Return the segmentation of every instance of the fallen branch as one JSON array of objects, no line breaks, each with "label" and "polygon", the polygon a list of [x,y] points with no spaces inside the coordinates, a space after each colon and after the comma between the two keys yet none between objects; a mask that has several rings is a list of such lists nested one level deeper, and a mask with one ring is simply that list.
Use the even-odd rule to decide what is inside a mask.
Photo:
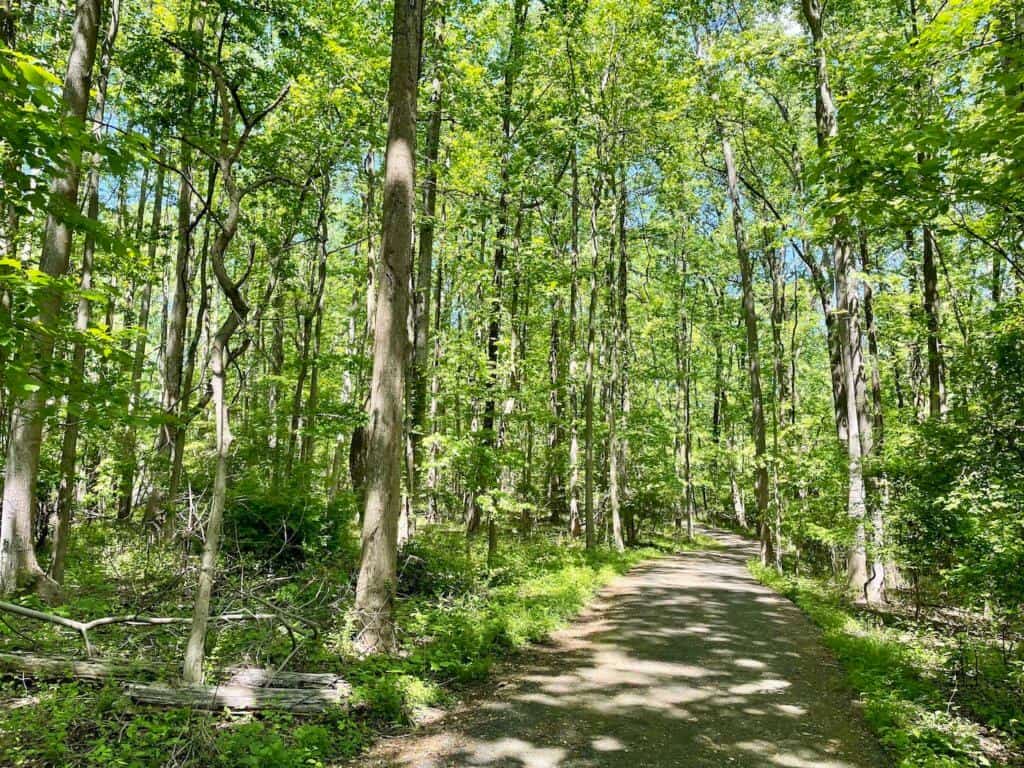
[{"label": "fallen branch", "polygon": [[[192,619],[185,617],[153,617],[135,614],[102,617],[85,622],[78,621],[57,615],[34,610],[16,604],[0,601],[0,610],[17,615],[73,629],[81,635],[84,643],[87,657],[92,658],[94,654],[94,649],[91,643],[88,632],[97,627],[115,624],[126,624],[134,626],[153,625],[190,624]],[[277,614],[259,614],[245,611],[218,615],[210,619],[216,621],[279,620]]]}]

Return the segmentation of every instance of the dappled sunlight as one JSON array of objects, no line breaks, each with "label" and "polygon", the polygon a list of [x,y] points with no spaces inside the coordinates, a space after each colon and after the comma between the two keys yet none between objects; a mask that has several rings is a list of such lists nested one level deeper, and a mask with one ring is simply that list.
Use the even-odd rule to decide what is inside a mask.
[{"label": "dappled sunlight", "polygon": [[886,764],[855,713],[849,696],[818,640],[817,633],[793,605],[773,595],[751,578],[744,563],[756,553],[741,538],[720,534],[729,549],[670,558],[638,569],[602,594],[588,618],[559,633],[494,700],[478,706],[457,722],[447,724],[451,739],[431,749],[432,766],[494,766],[504,768],[546,768],[678,766],[740,766],[840,768]]},{"label": "dappled sunlight", "polygon": [[473,765],[494,765],[511,760],[517,761],[514,765],[520,765],[524,768],[552,768],[563,764],[567,754],[565,749],[538,747],[520,739],[512,738],[506,738],[488,742],[480,742],[467,758],[468,762]]}]

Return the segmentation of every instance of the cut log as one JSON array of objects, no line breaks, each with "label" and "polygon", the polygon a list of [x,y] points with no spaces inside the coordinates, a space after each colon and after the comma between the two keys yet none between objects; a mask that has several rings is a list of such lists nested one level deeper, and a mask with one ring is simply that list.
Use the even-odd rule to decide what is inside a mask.
[{"label": "cut log", "polygon": [[165,677],[173,671],[168,668],[140,662],[128,662],[116,660],[83,660],[64,657],[45,657],[28,654],[0,653],[0,675],[15,675],[44,680],[77,679],[93,681],[147,679]]},{"label": "cut log", "polygon": [[316,713],[332,707],[347,707],[349,688],[346,684],[320,688],[277,688],[231,684],[216,686],[173,686],[161,684],[140,684],[130,683],[125,687],[129,696],[140,703],[153,705],[217,711],[224,709],[247,711],[272,709],[298,713]]}]

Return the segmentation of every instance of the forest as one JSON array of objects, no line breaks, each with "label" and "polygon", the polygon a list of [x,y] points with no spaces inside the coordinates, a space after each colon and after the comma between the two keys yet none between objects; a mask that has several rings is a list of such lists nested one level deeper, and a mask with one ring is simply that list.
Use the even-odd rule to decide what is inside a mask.
[{"label": "forest", "polygon": [[1024,4],[1006,0],[0,0],[0,766],[47,766],[496,766],[513,768],[743,766],[951,768],[1024,765]]}]

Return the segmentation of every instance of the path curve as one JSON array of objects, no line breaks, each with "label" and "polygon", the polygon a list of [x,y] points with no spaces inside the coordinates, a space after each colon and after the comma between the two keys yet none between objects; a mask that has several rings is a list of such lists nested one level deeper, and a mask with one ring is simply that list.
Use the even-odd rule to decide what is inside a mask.
[{"label": "path curve", "polygon": [[472,700],[443,719],[408,736],[383,741],[357,765],[393,768],[666,768],[684,765],[688,768],[878,768],[889,764],[861,718],[834,660],[822,646],[817,629],[790,602],[753,580],[745,564],[757,551],[747,540],[727,533],[707,531],[723,549],[685,553],[641,566],[607,587],[579,620],[519,665],[486,696]]}]

